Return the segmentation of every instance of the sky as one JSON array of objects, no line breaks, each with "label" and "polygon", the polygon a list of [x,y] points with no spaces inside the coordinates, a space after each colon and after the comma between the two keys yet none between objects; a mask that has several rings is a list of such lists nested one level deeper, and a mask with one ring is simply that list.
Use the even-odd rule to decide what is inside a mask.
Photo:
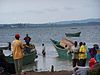
[{"label": "sky", "polygon": [[9,23],[7,24],[14,23],[47,23],[63,21],[78,20],[93,18],[100,18],[100,0],[0,0],[0,24],[5,24]]}]

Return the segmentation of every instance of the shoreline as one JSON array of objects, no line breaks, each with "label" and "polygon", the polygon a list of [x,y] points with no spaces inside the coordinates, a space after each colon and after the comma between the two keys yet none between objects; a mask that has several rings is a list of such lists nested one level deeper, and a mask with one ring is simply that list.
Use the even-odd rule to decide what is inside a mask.
[{"label": "shoreline", "polygon": [[[27,71],[20,75],[72,75],[72,71],[63,70],[61,71],[56,71],[52,72],[48,71],[37,72],[31,71]],[[17,75],[15,74],[10,74],[13,75]]]}]

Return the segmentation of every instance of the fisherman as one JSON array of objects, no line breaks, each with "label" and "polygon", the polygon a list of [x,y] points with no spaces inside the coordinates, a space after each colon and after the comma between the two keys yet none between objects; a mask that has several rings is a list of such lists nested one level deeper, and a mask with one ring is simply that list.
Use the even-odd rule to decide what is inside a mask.
[{"label": "fisherman", "polygon": [[27,33],[26,36],[24,39],[26,43],[27,46],[31,45],[30,44],[31,39],[28,35]]},{"label": "fisherman", "polygon": [[11,48],[13,56],[15,66],[16,74],[16,75],[20,75],[22,71],[22,66],[23,52],[23,47],[24,49],[23,43],[19,40],[20,36],[19,34],[15,34],[15,39],[11,44]]},{"label": "fisherman", "polygon": [[95,46],[92,46],[94,47],[89,50],[90,58],[95,58],[96,59],[97,50],[96,50]]},{"label": "fisherman", "polygon": [[79,62],[78,66],[80,66],[85,67],[86,61],[86,48],[81,41],[79,44],[80,48],[79,49]]},{"label": "fisherman", "polygon": [[77,67],[75,66],[79,64],[78,63],[79,56],[78,55],[79,49],[77,41],[75,41],[74,44],[74,46],[72,46],[71,55],[72,53],[72,61],[73,67]]},{"label": "fisherman", "polygon": [[30,47],[31,46],[30,43],[31,39],[27,33],[26,36],[24,39],[26,43],[25,48],[24,49],[25,53],[30,53],[31,52]]}]

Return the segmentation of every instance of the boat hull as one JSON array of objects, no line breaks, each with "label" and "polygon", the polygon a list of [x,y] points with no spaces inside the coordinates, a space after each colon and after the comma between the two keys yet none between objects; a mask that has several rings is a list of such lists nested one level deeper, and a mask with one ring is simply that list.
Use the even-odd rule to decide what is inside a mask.
[{"label": "boat hull", "polygon": [[[34,51],[29,54],[25,54],[23,58],[23,65],[26,65],[31,63],[34,62],[34,61],[37,56],[36,52]],[[13,58],[12,56],[6,56],[6,59],[8,63],[14,63]]]},{"label": "boat hull", "polygon": [[76,32],[78,33],[65,33],[66,37],[80,37],[81,32]]},{"label": "boat hull", "polygon": [[71,59],[71,55],[69,54],[67,54],[67,52],[68,50],[60,46],[58,41],[53,40],[51,39],[52,42],[54,47],[55,47],[56,50],[60,58],[65,59]]}]

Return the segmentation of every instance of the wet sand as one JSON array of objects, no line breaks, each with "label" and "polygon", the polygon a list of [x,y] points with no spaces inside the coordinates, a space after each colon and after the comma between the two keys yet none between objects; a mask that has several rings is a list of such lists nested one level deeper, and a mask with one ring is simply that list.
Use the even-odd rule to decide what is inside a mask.
[{"label": "wet sand", "polygon": [[[50,72],[46,71],[42,72],[35,72],[29,71],[31,72],[25,72],[21,75],[72,75],[72,72],[70,71],[60,71]],[[15,75],[17,74],[13,74],[11,75]]]}]

